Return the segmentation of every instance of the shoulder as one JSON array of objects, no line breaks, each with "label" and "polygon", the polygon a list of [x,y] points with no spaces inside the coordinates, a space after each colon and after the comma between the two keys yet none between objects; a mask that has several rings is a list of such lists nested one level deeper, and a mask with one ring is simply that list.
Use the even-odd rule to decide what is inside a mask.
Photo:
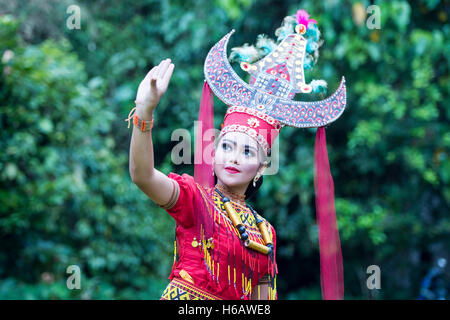
[{"label": "shoulder", "polygon": [[168,173],[168,177],[179,182],[186,183],[190,184],[195,185],[195,182],[194,178],[190,175],[186,173],[184,173],[181,175],[178,174],[173,172]]},{"label": "shoulder", "polygon": [[[172,172],[168,173],[168,177],[174,180],[183,188],[189,189],[194,192],[197,192],[198,189],[201,189],[201,185],[196,182],[193,176],[190,175],[186,173],[184,173],[180,175],[176,173]],[[209,190],[209,188],[205,188],[203,189]]]},{"label": "shoulder", "polygon": [[176,181],[180,188],[180,192],[185,192],[196,193],[197,188],[197,184],[192,176],[186,173],[180,174],[182,175],[172,172],[171,171],[168,175],[169,178],[175,181]]}]

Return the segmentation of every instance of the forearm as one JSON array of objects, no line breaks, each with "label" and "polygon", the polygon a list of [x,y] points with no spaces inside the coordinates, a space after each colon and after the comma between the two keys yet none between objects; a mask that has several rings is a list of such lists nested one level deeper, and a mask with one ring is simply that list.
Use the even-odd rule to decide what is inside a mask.
[{"label": "forearm", "polygon": [[[130,146],[129,165],[129,171],[133,182],[151,199],[165,209],[170,207],[177,201],[179,193],[179,187],[177,183],[161,172],[154,168],[154,152],[152,138],[152,131],[142,131],[133,124],[133,129]],[[162,60],[159,65],[152,68],[141,82],[139,86],[135,101],[136,105],[136,114],[142,121],[152,121],[155,108],[166,90],[173,71],[174,67],[170,59]]]},{"label": "forearm", "polygon": [[[130,146],[129,167],[130,176],[135,183],[141,181],[148,181],[152,176],[154,172],[154,155],[152,137],[152,130],[143,132],[133,124],[133,128]],[[136,108],[136,113],[139,118],[146,121],[153,119],[153,112],[143,113],[140,108]]]}]

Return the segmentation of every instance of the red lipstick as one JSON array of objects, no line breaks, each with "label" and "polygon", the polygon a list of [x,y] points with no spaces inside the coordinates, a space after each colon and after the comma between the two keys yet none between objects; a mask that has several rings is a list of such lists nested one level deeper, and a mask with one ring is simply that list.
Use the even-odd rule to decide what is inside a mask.
[{"label": "red lipstick", "polygon": [[229,166],[228,166],[224,168],[226,169],[225,170],[230,173],[233,174],[238,173],[241,171],[233,167]]}]

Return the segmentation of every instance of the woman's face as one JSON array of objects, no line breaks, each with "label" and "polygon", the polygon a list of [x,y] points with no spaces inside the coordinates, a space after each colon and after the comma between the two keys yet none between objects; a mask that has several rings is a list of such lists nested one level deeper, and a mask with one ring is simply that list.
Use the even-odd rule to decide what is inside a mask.
[{"label": "woman's face", "polygon": [[223,184],[239,193],[243,194],[250,183],[259,171],[261,175],[266,166],[262,164],[264,160],[263,150],[256,141],[245,133],[237,132],[229,132],[222,136],[217,145],[215,150],[214,163],[214,171],[217,177],[219,183]]}]

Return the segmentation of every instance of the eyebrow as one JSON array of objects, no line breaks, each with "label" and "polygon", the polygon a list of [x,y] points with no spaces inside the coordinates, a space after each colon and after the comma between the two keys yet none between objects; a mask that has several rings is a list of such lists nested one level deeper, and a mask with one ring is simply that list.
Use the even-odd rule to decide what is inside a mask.
[{"label": "eyebrow", "polygon": [[[237,143],[234,141],[230,140],[226,138],[222,140],[225,142],[226,141],[231,142],[235,147]],[[254,149],[257,153],[257,149],[255,147],[248,145],[246,145],[244,146],[249,148],[250,149]]]}]

